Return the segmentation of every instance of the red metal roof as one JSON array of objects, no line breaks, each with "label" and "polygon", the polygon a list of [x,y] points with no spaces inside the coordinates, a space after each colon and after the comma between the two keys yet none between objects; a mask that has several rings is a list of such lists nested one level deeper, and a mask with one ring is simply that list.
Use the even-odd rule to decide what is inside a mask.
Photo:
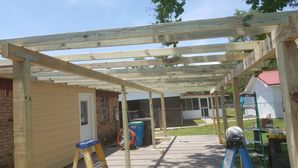
[{"label": "red metal roof", "polygon": [[270,71],[264,71],[260,74],[259,74],[258,78],[266,84],[269,85],[278,85],[280,84],[279,73],[278,75],[278,70],[274,70]]}]

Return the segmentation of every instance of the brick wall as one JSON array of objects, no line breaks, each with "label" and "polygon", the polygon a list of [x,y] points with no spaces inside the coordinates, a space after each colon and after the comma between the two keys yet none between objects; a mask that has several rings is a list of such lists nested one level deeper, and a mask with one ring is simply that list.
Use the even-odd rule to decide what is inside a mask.
[{"label": "brick wall", "polygon": [[[118,99],[119,93],[115,92],[111,92],[99,90],[97,90],[96,93],[96,103],[97,123],[97,131],[98,139],[100,139],[101,143],[105,145],[110,144],[116,141],[117,134],[120,127],[120,121],[116,119],[117,111],[119,111],[118,103]],[[101,112],[102,114],[101,107],[101,100],[104,96],[108,98],[108,116],[109,116],[107,120],[102,121],[101,118]]]},{"label": "brick wall", "polygon": [[0,78],[0,167],[3,168],[9,167],[13,167],[13,107],[12,88],[12,82],[11,80],[3,79]]}]

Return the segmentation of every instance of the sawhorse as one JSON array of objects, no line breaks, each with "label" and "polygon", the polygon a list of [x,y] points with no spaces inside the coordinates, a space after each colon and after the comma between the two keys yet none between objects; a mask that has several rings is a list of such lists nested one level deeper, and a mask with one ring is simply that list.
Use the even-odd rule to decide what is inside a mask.
[{"label": "sawhorse", "polygon": [[99,140],[91,140],[93,139],[89,140],[83,141],[77,144],[76,145],[76,150],[74,159],[73,164],[73,168],[77,168],[79,157],[80,159],[80,152],[82,152],[86,166],[86,168],[94,168],[94,164],[92,160],[92,147],[94,147],[99,161],[101,162],[101,167],[104,168],[108,168],[108,166],[101,146]]}]

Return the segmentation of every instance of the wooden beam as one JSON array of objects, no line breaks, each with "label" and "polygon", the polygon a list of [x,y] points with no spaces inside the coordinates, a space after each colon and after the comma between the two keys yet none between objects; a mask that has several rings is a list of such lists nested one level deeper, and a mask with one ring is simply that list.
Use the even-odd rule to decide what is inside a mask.
[{"label": "wooden beam", "polygon": [[31,49],[40,51],[68,49],[87,48],[91,48],[104,46],[127,45],[153,43],[170,42],[177,41],[199,39],[205,38],[228,37],[234,37],[238,35],[253,34],[260,34],[272,32],[274,25],[285,23],[289,14],[297,13],[297,11],[292,12],[269,13],[245,16],[237,16],[204,20],[188,21],[173,23],[169,23],[153,25],[122,28],[90,31],[58,34],[41,36],[19,38],[13,39],[1,40],[0,44],[11,43],[27,47]]},{"label": "wooden beam", "polygon": [[222,135],[221,123],[220,123],[219,108],[218,99],[217,92],[215,92],[214,95],[214,101],[216,114],[217,128],[217,132],[219,140],[219,143],[222,144],[223,144]]},{"label": "wooden beam", "polygon": [[162,126],[164,135],[167,136],[167,129],[166,118],[166,114],[165,103],[164,94],[161,94],[161,108],[162,122]]},{"label": "wooden beam", "polygon": [[[14,125],[13,129],[14,141],[14,168],[28,168],[32,167],[32,158],[33,154],[32,147],[32,122],[31,99],[31,88],[30,65],[30,60],[23,60],[19,61],[14,59],[13,64],[13,120]],[[9,57],[12,53],[8,52]]]},{"label": "wooden beam", "polygon": [[[216,82],[191,82],[193,83],[186,82],[182,82],[172,83],[162,82],[154,83],[152,82],[148,83],[141,82],[137,82],[137,84],[145,86],[155,87],[164,86],[168,87],[175,86],[197,86],[199,87],[212,86],[212,87],[218,83]],[[92,81],[86,82],[78,82],[75,81],[71,82],[67,82],[68,85],[78,85],[82,86],[99,85],[97,86],[105,85],[109,85],[109,83],[105,82]],[[53,81],[54,83],[56,82],[54,81]]]},{"label": "wooden beam", "polygon": [[[206,73],[196,74],[177,73],[173,73],[169,72],[170,73],[160,74],[161,75],[155,74],[151,74],[149,73],[144,75],[144,74],[137,73],[125,74],[113,74],[114,77],[117,77],[126,80],[153,80],[172,79],[189,78],[193,78],[212,79],[217,79],[222,78],[225,76],[221,74]],[[36,77],[40,80],[46,80],[51,79],[56,81],[61,80],[59,81],[70,80],[82,79],[82,77],[76,76],[59,75],[57,76],[55,75],[51,76],[47,74],[43,76],[40,76],[38,75],[34,77]],[[38,74],[43,74],[41,73],[40,73]]]},{"label": "wooden beam", "polygon": [[152,74],[157,73],[159,74],[166,73],[182,72],[187,73],[203,73],[207,72],[220,73],[227,73],[227,71],[231,71],[229,70],[235,66],[232,64],[214,64],[212,65],[200,65],[196,66],[196,65],[192,66],[188,66],[168,67],[153,67],[155,68],[150,67],[132,68],[117,69],[97,70],[95,71],[101,72],[107,74],[124,74],[137,73],[144,74],[148,73]]},{"label": "wooden beam", "polygon": [[[165,59],[145,60],[121,61],[117,62],[106,62],[98,63],[94,62],[90,63],[79,63],[80,66],[90,69],[112,68],[131,67],[144,67],[154,65],[154,66],[161,65],[167,65],[188,64],[196,63],[215,62],[221,62],[236,61],[243,60],[243,57],[244,59],[246,55],[241,53],[234,53],[232,54],[212,55],[204,56],[200,56],[186,57],[182,57],[176,60],[177,59]],[[7,68],[12,67],[12,62],[9,60],[0,60],[0,68]],[[74,63],[77,64],[77,62]]]},{"label": "wooden beam", "polygon": [[[224,133],[224,137],[226,137],[226,131],[228,128],[228,123],[226,111],[225,100],[225,93],[223,85],[220,89],[221,104],[222,114],[223,112],[223,117]],[[226,141],[226,138],[225,139]]]},{"label": "wooden beam", "polygon": [[231,72],[232,73],[227,74],[224,78],[213,90],[219,90],[221,86],[223,86],[231,82],[232,78],[235,78],[246,73],[250,70],[258,66],[259,64],[268,59],[276,57],[275,56],[274,50],[275,52],[275,43],[272,43],[272,39],[268,37],[264,41],[260,42],[258,46],[254,49],[254,51],[247,55],[248,56],[244,58],[242,62],[237,65]]},{"label": "wooden beam", "polygon": [[210,94],[210,98],[211,102],[209,103],[211,103],[212,117],[213,121],[213,125],[214,135],[218,134],[217,133],[215,119],[215,112],[214,107],[215,109],[214,104],[214,98],[213,94]]},{"label": "wooden beam", "polygon": [[240,102],[240,97],[239,82],[238,78],[233,78],[232,82],[233,92],[233,96],[235,112],[237,125],[238,126],[243,129],[243,115],[241,111]]},{"label": "wooden beam", "polygon": [[[157,84],[155,83],[164,84],[168,84],[174,83],[172,84],[183,83],[188,83],[207,84],[217,84],[220,78],[209,79],[209,78],[186,78],[178,79],[180,78],[175,79],[175,77],[172,81],[172,79],[166,79],[154,80],[156,79],[150,80],[130,80],[133,82],[146,85],[147,84]],[[64,83],[75,84],[92,83],[107,84],[107,82],[100,82],[96,80],[84,79],[79,78],[78,79],[74,79],[58,80],[53,82],[56,83]]]},{"label": "wooden beam", "polygon": [[83,54],[61,55],[56,57],[65,61],[76,61],[99,60],[109,59],[132,58],[155,57],[167,56],[172,55],[181,55],[190,54],[207,53],[216,52],[233,51],[252,50],[259,45],[259,41],[253,41],[251,42],[240,42],[220,44],[203,45],[197,46],[191,46],[171,48],[149,49],[143,50],[125,51],[111,52],[95,53]]},{"label": "wooden beam", "polygon": [[294,41],[281,41],[280,40],[276,41],[276,49],[276,53],[278,66],[281,85],[282,94],[285,117],[287,140],[288,149],[291,167],[298,167],[298,159],[297,161],[298,155],[298,79],[297,75],[298,69],[298,59],[297,46]]},{"label": "wooden beam", "polygon": [[[187,64],[196,63],[211,62],[215,62],[219,61],[220,62],[244,60],[242,59],[246,56],[245,55],[240,53],[238,54],[233,54],[213,55],[203,56],[183,57],[182,58],[175,60],[170,60],[172,59],[167,60],[163,59],[147,60],[138,60],[130,61],[110,62],[96,63],[84,64],[80,64],[80,65],[90,69],[107,68],[128,67],[143,67],[153,65],[168,65]],[[1,63],[0,61],[0,65],[1,67]],[[5,65],[4,62],[3,65]]]},{"label": "wooden beam", "polygon": [[121,101],[122,109],[123,127],[124,142],[125,158],[125,162],[126,168],[130,168],[131,167],[130,154],[129,135],[128,122],[127,104],[126,95],[126,88],[123,84],[121,87]]},{"label": "wooden beam", "polygon": [[152,92],[149,92],[149,109],[151,121],[151,127],[152,143],[153,149],[157,148],[156,147],[155,136],[155,123],[154,116],[153,105],[152,96]]},{"label": "wooden beam", "polygon": [[[56,58],[51,57],[41,53],[36,52],[10,44],[4,44],[6,45],[2,45],[3,54],[6,58],[14,60],[17,60],[30,59],[31,63],[47,67],[52,69],[77,75],[82,76],[89,78],[94,79],[105,81],[116,84],[121,85],[132,87],[132,88],[147,91],[151,91],[157,93],[161,93],[159,91],[130,82],[108,75],[88,69],[71,63],[65,62]],[[7,54],[11,52],[11,55]]]}]

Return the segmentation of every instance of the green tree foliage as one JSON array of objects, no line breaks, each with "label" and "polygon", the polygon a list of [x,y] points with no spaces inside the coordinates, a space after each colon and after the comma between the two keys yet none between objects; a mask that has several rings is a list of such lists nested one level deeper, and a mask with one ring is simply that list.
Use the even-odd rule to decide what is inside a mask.
[{"label": "green tree foliage", "polygon": [[285,7],[289,6],[294,7],[298,7],[298,1],[296,0],[246,0],[246,4],[247,4],[251,5],[251,9],[263,13],[273,12],[282,11]]},{"label": "green tree foliage", "polygon": [[183,5],[184,7],[185,3],[185,0],[151,0],[154,5],[155,5],[155,9],[156,15],[155,14],[156,23],[161,23],[174,22],[181,21],[181,15],[184,11]]},{"label": "green tree foliage", "polygon": [[[160,23],[177,22],[182,21],[181,15],[184,11],[183,5],[184,6],[185,4],[185,0],[151,0],[154,5],[155,17],[155,22],[156,24]],[[171,65],[167,65],[167,62],[172,62],[170,63],[177,61],[181,58],[181,55],[171,55],[173,56],[157,57],[155,58],[157,59],[161,59],[165,62],[165,66],[173,66]],[[174,42],[169,42],[163,43],[163,45],[177,47],[178,42],[172,41]]]},{"label": "green tree foliage", "polygon": [[[185,0],[151,0],[154,5],[155,5],[154,9],[155,13],[155,22],[156,24],[160,23],[177,22],[182,21],[181,15],[184,11],[183,5],[184,7],[185,3]],[[173,45],[173,47],[176,47],[178,42],[169,42],[165,43],[162,43],[167,46]]]}]

